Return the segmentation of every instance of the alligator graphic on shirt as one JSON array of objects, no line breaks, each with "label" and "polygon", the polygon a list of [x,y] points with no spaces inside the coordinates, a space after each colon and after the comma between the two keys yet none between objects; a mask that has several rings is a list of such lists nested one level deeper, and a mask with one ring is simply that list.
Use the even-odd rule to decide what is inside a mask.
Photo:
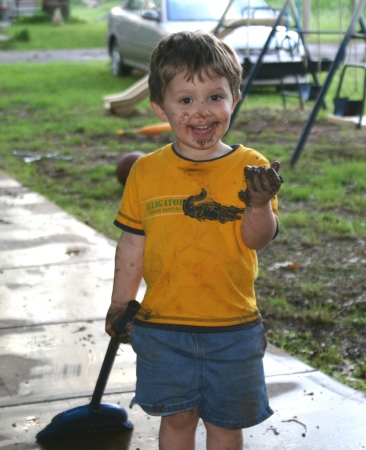
[{"label": "alligator graphic on shirt", "polygon": [[200,221],[210,220],[217,221],[223,224],[232,221],[241,220],[244,212],[244,208],[240,208],[233,206],[225,206],[212,200],[204,201],[207,196],[207,191],[202,187],[201,194],[190,196],[183,203],[183,208],[184,214]]}]

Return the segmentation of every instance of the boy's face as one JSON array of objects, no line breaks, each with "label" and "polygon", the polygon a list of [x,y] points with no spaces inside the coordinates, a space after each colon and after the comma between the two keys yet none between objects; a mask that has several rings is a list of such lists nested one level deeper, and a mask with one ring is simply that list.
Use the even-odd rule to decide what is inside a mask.
[{"label": "boy's face", "polygon": [[210,159],[221,156],[229,151],[229,147],[221,141],[229,126],[231,114],[238,100],[234,100],[228,80],[223,77],[204,77],[202,82],[196,76],[193,81],[186,81],[186,72],[182,73],[173,78],[165,90],[163,106],[153,102],[152,106],[161,120],[169,121],[176,138],[176,150],[182,155],[188,158],[198,160]]}]

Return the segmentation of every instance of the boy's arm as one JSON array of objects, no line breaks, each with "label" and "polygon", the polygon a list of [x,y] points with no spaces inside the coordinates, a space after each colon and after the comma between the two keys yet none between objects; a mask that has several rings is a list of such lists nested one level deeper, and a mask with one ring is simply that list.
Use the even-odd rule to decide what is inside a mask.
[{"label": "boy's arm", "polygon": [[241,230],[242,238],[247,247],[257,250],[264,247],[274,238],[277,228],[277,221],[272,211],[271,202],[269,201],[264,206],[257,208],[253,206],[252,208],[246,208],[245,211],[241,226]]},{"label": "boy's arm", "polygon": [[264,247],[274,238],[277,228],[277,220],[273,213],[271,205],[271,200],[278,192],[283,182],[283,178],[277,174],[280,164],[276,162],[268,169],[262,166],[258,167],[246,166],[245,173],[247,185],[247,189],[239,192],[239,196],[246,204],[244,215],[241,226],[242,239],[247,246],[252,249],[259,249]]},{"label": "boy's arm", "polygon": [[113,287],[111,302],[106,319],[106,331],[110,336],[115,337],[115,334],[112,328],[114,323],[124,311],[129,301],[136,298],[136,297],[142,277],[143,269],[143,260],[145,241],[145,236],[138,235],[123,231],[116,248],[115,261],[115,267]]}]

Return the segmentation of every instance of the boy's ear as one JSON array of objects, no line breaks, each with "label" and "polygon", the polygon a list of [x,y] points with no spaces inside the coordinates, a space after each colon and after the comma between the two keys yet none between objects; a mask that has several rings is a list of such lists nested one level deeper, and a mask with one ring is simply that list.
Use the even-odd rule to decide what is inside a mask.
[{"label": "boy's ear", "polygon": [[165,112],[164,108],[155,102],[151,102],[152,107],[157,115],[160,119],[160,120],[164,121],[168,121],[168,118]]},{"label": "boy's ear", "polygon": [[241,97],[241,95],[238,95],[233,101],[232,108],[232,112],[233,112],[235,108]]}]

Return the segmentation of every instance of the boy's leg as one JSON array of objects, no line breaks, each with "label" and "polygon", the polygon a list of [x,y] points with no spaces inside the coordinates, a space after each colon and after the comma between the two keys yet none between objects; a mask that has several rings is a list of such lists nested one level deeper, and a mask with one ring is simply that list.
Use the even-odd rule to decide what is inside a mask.
[{"label": "boy's leg", "polygon": [[195,446],[195,433],[199,419],[197,409],[197,407],[191,410],[167,416],[162,416],[159,435],[159,450],[194,450]]},{"label": "boy's leg", "polygon": [[241,429],[227,429],[218,427],[210,423],[204,421],[207,433],[207,450],[243,450],[244,446],[243,438],[243,434]]}]

